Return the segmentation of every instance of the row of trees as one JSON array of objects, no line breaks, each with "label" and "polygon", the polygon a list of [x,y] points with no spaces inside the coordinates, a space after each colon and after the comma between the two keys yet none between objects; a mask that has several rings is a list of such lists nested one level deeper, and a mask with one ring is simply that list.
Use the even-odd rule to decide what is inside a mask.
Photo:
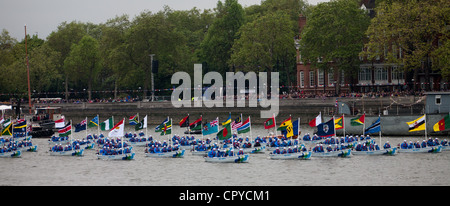
[{"label": "row of trees", "polygon": [[[154,58],[159,61],[159,68],[155,78],[155,89],[171,89],[170,76],[177,71],[185,71],[193,75],[193,63],[204,63],[204,72],[217,71],[224,75],[227,71],[272,71],[274,67],[284,71],[281,76],[288,82],[293,82],[295,70],[295,56],[294,37],[298,31],[297,20],[298,14],[307,9],[307,4],[302,0],[266,0],[259,4],[244,8],[235,0],[218,1],[215,10],[201,10],[194,8],[190,10],[176,11],[166,6],[163,10],[156,13],[144,11],[131,20],[125,15],[113,18],[104,23],[98,24],[79,22],[64,22],[44,40],[34,36],[27,36],[31,83],[31,89],[34,97],[93,98],[104,98],[131,95],[147,96],[150,92],[151,59],[149,54],[155,54]],[[25,41],[19,41],[10,37],[7,31],[3,29],[0,39],[0,68],[2,75],[0,79],[0,99],[7,100],[14,94],[22,98],[26,96],[27,86],[26,82]],[[159,93],[166,96],[170,91]],[[105,93],[97,91],[109,91]]]},{"label": "row of trees", "polygon": [[[100,24],[77,22],[64,22],[44,40],[34,36],[27,36],[32,91],[36,97],[94,98],[117,97],[127,95],[149,95],[151,66],[150,55],[154,54],[159,63],[159,69],[155,79],[155,89],[169,89],[173,87],[170,83],[171,75],[180,70],[193,75],[193,63],[204,63],[203,72],[216,71],[223,75],[229,71],[247,71],[264,72],[279,71],[282,84],[291,86],[296,79],[296,50],[293,38],[300,35],[301,39],[298,46],[303,61],[311,62],[313,67],[328,70],[332,67],[344,72],[346,76],[357,77],[361,57],[371,61],[377,56],[383,56],[387,62],[401,64],[405,70],[417,71],[423,67],[437,70],[445,77],[450,76],[449,58],[450,2],[446,0],[377,0],[376,15],[372,20],[365,11],[360,9],[360,0],[334,0],[313,6],[308,5],[305,0],[265,0],[259,5],[255,5],[244,8],[235,0],[218,1],[215,9],[202,11],[196,8],[183,11],[176,11],[167,7],[156,13],[145,11],[131,20],[126,16],[119,16]],[[0,36],[0,99],[5,100],[11,98],[13,94],[25,97],[27,89],[24,39],[20,42],[10,37],[7,31],[3,30]],[[299,35],[298,18],[300,14],[306,16],[308,23]],[[169,95],[169,90],[158,95]],[[404,55],[398,59],[400,49]],[[109,91],[104,94],[97,91]]]}]

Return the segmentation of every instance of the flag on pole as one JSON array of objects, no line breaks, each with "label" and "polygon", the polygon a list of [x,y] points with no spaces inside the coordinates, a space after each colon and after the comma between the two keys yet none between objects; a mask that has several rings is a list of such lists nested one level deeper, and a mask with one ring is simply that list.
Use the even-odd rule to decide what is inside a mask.
[{"label": "flag on pole", "polygon": [[250,118],[249,116],[246,120],[246,122],[245,120],[239,128],[237,128],[237,130],[238,134],[245,133],[249,132],[251,128],[251,125]]},{"label": "flag on pole", "polygon": [[365,130],[365,134],[377,133],[381,131],[380,116],[374,123]]},{"label": "flag on pole", "polygon": [[65,125],[65,117],[63,116],[62,115],[61,119],[55,121],[55,128],[58,129],[63,128]]},{"label": "flag on pole", "polygon": [[276,125],[275,126],[275,121],[274,117],[272,117],[268,119],[264,122],[264,127],[265,129],[269,129],[275,127]]},{"label": "flag on pole", "polygon": [[343,129],[344,127],[344,116],[342,116],[336,119],[335,120],[335,128],[336,130]]},{"label": "flag on pole", "polygon": [[351,119],[351,124],[352,126],[356,126],[363,125],[365,122],[365,112],[364,114],[358,117]]},{"label": "flag on pole", "polygon": [[72,127],[70,123],[71,122],[67,123],[67,125],[60,129],[58,131],[60,137],[65,137],[70,135],[71,133]]},{"label": "flag on pole", "polygon": [[281,127],[278,127],[277,131],[282,131],[282,134],[286,136],[288,138],[293,136],[294,135],[293,132],[293,125],[291,119],[291,117],[289,117],[289,118],[282,122],[280,126]]},{"label": "flag on pole", "polygon": [[334,118],[332,118],[332,119],[325,123],[322,123],[317,126],[318,132],[317,130],[317,135],[321,137],[326,137],[333,136],[334,134],[334,128],[335,124],[334,122]]},{"label": "flag on pole", "polygon": [[209,123],[206,123],[203,127],[202,133],[203,135],[207,135],[211,134],[216,133],[220,130],[217,129],[219,129],[219,125],[218,116],[215,120]]},{"label": "flag on pole", "polygon": [[139,123],[138,119],[138,115],[137,114],[133,116],[130,116],[129,119],[129,124],[132,125],[137,125]]},{"label": "flag on pole", "polygon": [[179,123],[180,127],[188,127],[189,125],[189,115],[187,116],[180,121]]},{"label": "flag on pole", "polygon": [[137,131],[142,129],[147,128],[147,114],[139,124],[135,125],[135,130]]},{"label": "flag on pole", "polygon": [[86,119],[83,120],[78,124],[75,125],[75,132],[79,132],[83,130],[86,130],[87,128],[87,126]]},{"label": "flag on pole", "polygon": [[425,115],[422,116],[415,120],[409,122],[405,122],[408,124],[409,128],[409,132],[425,130],[426,125],[425,124]]},{"label": "flag on pole", "polygon": [[190,129],[193,130],[201,130],[202,128],[202,117],[201,117],[189,125]]},{"label": "flag on pole", "polygon": [[296,120],[292,123],[293,127],[293,135],[296,136],[300,135],[301,133],[299,126],[299,119]]},{"label": "flag on pole", "polygon": [[97,127],[99,122],[98,117],[99,116],[95,116],[92,120],[90,120],[87,126],[90,128],[93,127]]},{"label": "flag on pole", "polygon": [[110,118],[105,121],[101,123],[100,124],[100,129],[104,131],[109,130],[114,126],[113,121],[113,117]]},{"label": "flag on pole", "polygon": [[3,123],[3,125],[2,123],[3,129],[1,135],[12,135],[12,126],[11,119],[6,119]]},{"label": "flag on pole", "polygon": [[309,126],[311,127],[315,127],[322,123],[322,119],[321,114],[320,112],[318,116],[317,116],[309,122]]},{"label": "flag on pole", "polygon": [[19,120],[17,124],[13,126],[13,133],[24,132],[26,132],[26,128],[27,124],[26,120]]},{"label": "flag on pole", "polygon": [[155,128],[155,132],[162,132],[164,128],[164,125],[169,122],[169,117],[167,117],[162,123]]},{"label": "flag on pole", "polygon": [[231,122],[231,114],[230,112],[228,119],[223,122],[222,123],[223,126],[227,124],[230,124]]},{"label": "flag on pole", "polygon": [[165,123],[163,128],[160,134],[160,135],[164,135],[171,134],[172,128],[172,122],[171,120]]},{"label": "flag on pole", "polygon": [[241,116],[239,115],[235,120],[231,122],[231,129],[233,130],[237,130],[237,128],[239,128],[242,124]]},{"label": "flag on pole", "polygon": [[125,127],[124,121],[125,119],[123,118],[122,120],[115,125],[113,126],[108,135],[110,137],[123,137],[124,135],[124,125]]},{"label": "flag on pole", "polygon": [[224,128],[220,131],[217,133],[217,137],[219,140],[223,140],[228,139],[232,136],[231,133],[231,128],[230,124],[225,124]]},{"label": "flag on pole", "polygon": [[433,126],[433,130],[436,131],[442,131],[446,129],[449,129],[450,127],[450,116],[448,113],[447,115]]}]

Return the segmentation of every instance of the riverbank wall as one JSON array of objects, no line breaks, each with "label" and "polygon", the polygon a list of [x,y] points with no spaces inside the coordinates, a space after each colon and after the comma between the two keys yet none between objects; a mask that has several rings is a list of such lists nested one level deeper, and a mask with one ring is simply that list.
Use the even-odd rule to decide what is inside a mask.
[{"label": "riverbank wall", "polygon": [[[242,113],[244,120],[247,116],[251,116],[252,124],[262,124],[266,119],[261,117],[260,112],[271,108],[264,108],[259,105],[256,107],[248,107],[248,100],[245,107],[226,107],[225,101],[222,107],[215,107],[209,108],[204,105],[193,105],[200,102],[192,102],[192,107],[182,107],[178,108],[174,107],[170,101],[144,102],[140,101],[137,102],[81,103],[76,104],[72,103],[48,104],[35,104],[34,107],[43,107],[47,106],[60,107],[63,115],[74,122],[79,122],[85,118],[91,119],[98,114],[101,122],[113,115],[116,123],[121,118],[127,118],[138,113],[141,120],[146,115],[148,115],[148,124],[153,125],[160,124],[168,115],[173,121],[173,125],[177,125],[180,120],[189,114],[191,123],[202,115],[204,121],[211,121],[217,117],[222,122],[231,114],[232,120]],[[366,127],[370,126],[381,113],[383,135],[420,135],[424,133],[417,132],[409,133],[406,122],[411,121],[421,116],[425,110],[424,100],[420,98],[411,96],[410,97],[361,98],[338,98],[337,100],[349,105],[350,115],[345,115],[345,125],[347,134],[362,134],[362,126],[350,126],[350,119],[362,114],[364,110],[367,116]],[[294,119],[300,118],[301,127],[308,127],[309,121],[317,116],[320,112],[323,116],[323,121],[328,121],[337,110],[336,103],[336,98],[311,98],[309,99],[281,99],[279,102],[279,112],[276,118],[277,124],[279,124],[290,116]],[[427,125],[430,133],[434,123],[443,118],[444,114],[435,114],[428,117]],[[342,131],[338,130],[339,135]]]}]

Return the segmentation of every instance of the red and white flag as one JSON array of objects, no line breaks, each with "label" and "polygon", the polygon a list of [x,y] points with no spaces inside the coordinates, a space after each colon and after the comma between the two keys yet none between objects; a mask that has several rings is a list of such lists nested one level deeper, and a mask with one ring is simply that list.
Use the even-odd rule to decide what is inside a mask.
[{"label": "red and white flag", "polygon": [[315,127],[322,123],[321,113],[319,113],[319,115],[315,118],[309,122],[309,126],[311,127]]},{"label": "red and white flag", "polygon": [[124,119],[123,119],[113,127],[110,131],[108,135],[110,137],[123,137],[124,135]]},{"label": "red and white flag", "polygon": [[63,116],[62,115],[61,119],[55,121],[55,127],[56,129],[63,128],[65,125],[65,117]]}]

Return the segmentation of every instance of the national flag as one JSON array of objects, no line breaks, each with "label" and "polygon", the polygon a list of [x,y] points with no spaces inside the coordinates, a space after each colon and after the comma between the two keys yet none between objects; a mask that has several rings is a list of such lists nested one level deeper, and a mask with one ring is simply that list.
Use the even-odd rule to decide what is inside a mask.
[{"label": "national flag", "polygon": [[155,132],[162,132],[164,128],[164,125],[169,122],[169,117],[167,117],[162,123],[155,128]]},{"label": "national flag", "polygon": [[296,120],[292,123],[293,127],[293,135],[295,136],[299,136],[301,133],[299,125],[299,119]]},{"label": "national flag", "polygon": [[216,133],[220,130],[218,130],[219,128],[219,122],[217,117],[215,120],[209,123],[206,123],[203,127],[202,133],[203,135],[207,135],[211,134]]},{"label": "national flag", "polygon": [[98,127],[99,122],[98,117],[97,115],[96,117],[95,117],[91,120],[89,122],[87,126],[90,128],[93,127]]},{"label": "national flag", "polygon": [[277,131],[282,131],[282,134],[286,137],[288,138],[293,136],[293,127],[291,119],[291,117],[290,117],[281,123],[280,127],[278,127]]},{"label": "national flag", "polygon": [[135,126],[135,129],[136,131],[139,130],[146,128],[147,128],[147,114],[140,123]]},{"label": "national flag", "polygon": [[447,115],[433,126],[433,130],[436,131],[442,131],[446,129],[449,129],[450,127],[450,116],[448,113]]},{"label": "national flag", "polygon": [[374,123],[365,130],[365,134],[377,133],[381,131],[380,116]]},{"label": "national flag", "polygon": [[189,125],[191,131],[192,130],[201,130],[202,128],[202,115],[201,117]]},{"label": "national flag", "polygon": [[171,134],[172,128],[172,122],[171,120],[165,123],[163,128],[160,134],[160,135],[164,135]]},{"label": "national flag", "polygon": [[265,129],[269,129],[274,127],[276,126],[275,123],[275,119],[276,118],[272,117],[268,119],[264,122],[264,127]]},{"label": "national flag", "polygon": [[238,134],[245,133],[249,132],[251,128],[251,126],[250,117],[248,117],[242,124],[238,129],[237,127],[237,132]]},{"label": "national flag", "polygon": [[10,119],[6,119],[3,123],[2,125],[3,127],[1,135],[12,135],[12,123]]},{"label": "national flag", "polygon": [[278,128],[277,131],[287,130],[285,129],[289,126],[293,127],[292,126],[291,117],[289,117],[289,118],[282,122]]},{"label": "national flag", "polygon": [[231,122],[231,114],[230,112],[228,119],[223,122],[222,123],[223,126],[227,124],[230,124]]},{"label": "national flag", "polygon": [[65,125],[65,117],[63,116],[62,115],[61,119],[55,121],[55,128],[58,129],[63,128]]},{"label": "national flag", "polygon": [[79,123],[75,125],[75,132],[79,132],[87,129],[87,120],[85,119],[83,120]]},{"label": "national flag", "polygon": [[365,122],[365,112],[364,114],[358,117],[351,119],[351,124],[352,126],[356,126],[363,125]]},{"label": "national flag", "polygon": [[180,127],[188,127],[189,125],[189,115],[187,116],[180,121],[179,123]]},{"label": "national flag", "polygon": [[24,132],[26,132],[26,128],[27,124],[26,120],[20,119],[22,120],[18,120],[18,123],[13,126],[13,133]]},{"label": "national flag", "polygon": [[101,123],[100,124],[100,129],[104,131],[108,130],[112,130],[110,129],[112,128],[114,124],[113,123],[113,117],[110,118]]},{"label": "national flag", "polygon": [[322,119],[321,114],[320,112],[318,116],[317,116],[309,122],[309,126],[311,127],[315,127],[322,123]]},{"label": "national flag", "polygon": [[124,135],[124,129],[125,125],[124,121],[125,119],[123,118],[122,120],[115,125],[113,126],[108,135],[110,137],[123,137]]},{"label": "national flag", "polygon": [[235,120],[231,122],[231,129],[233,130],[237,130],[237,128],[239,128],[242,124],[241,116],[238,116]]},{"label": "national flag", "polygon": [[133,116],[130,116],[129,119],[129,124],[132,125],[137,125],[139,123],[138,119],[138,115],[137,114]]},{"label": "national flag", "polygon": [[318,132],[317,130],[317,135],[321,137],[326,137],[333,136],[334,134],[334,128],[335,124],[334,122],[334,118],[332,118],[332,119],[325,123],[322,123],[317,126]]},{"label": "national flag", "polygon": [[415,120],[409,122],[405,122],[408,124],[409,128],[409,132],[416,131],[426,130],[425,129],[426,125],[425,124],[425,120],[426,116],[424,115]]},{"label": "national flag", "polygon": [[3,117],[0,117],[0,124],[2,124],[5,120]]},{"label": "national flag", "polygon": [[220,131],[217,133],[217,137],[219,140],[223,140],[228,139],[232,136],[231,131],[231,125],[229,124],[225,124],[224,128]]},{"label": "national flag", "polygon": [[67,123],[67,125],[60,129],[58,131],[60,137],[65,137],[70,135],[71,133],[72,127],[70,123],[71,122]]},{"label": "national flag", "polygon": [[336,119],[335,120],[335,130],[343,129],[344,127],[344,116],[342,116]]}]

